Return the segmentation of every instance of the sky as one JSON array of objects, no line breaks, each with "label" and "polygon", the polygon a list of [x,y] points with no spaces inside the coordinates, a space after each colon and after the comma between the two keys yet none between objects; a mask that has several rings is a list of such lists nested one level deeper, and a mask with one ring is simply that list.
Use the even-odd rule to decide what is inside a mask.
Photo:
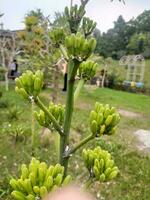
[{"label": "sky", "polygon": [[[97,22],[97,27],[102,31],[100,32],[105,32],[109,29],[113,27],[113,22],[116,21],[117,17],[120,15],[122,15],[126,22],[132,18],[137,16],[143,12],[145,10],[146,10],[150,9],[150,0],[125,0],[126,4],[121,3],[117,0],[110,2],[110,0],[90,0],[86,8],[87,14],[86,12],[86,16],[90,17],[92,19]],[[57,11],[63,12],[65,6],[69,6],[70,4],[70,0],[0,0],[0,13],[4,13],[4,16],[0,19],[0,23],[3,22],[4,24],[4,28],[7,29],[14,30],[23,29],[24,27],[23,20],[26,13],[31,10],[35,9],[40,8],[44,14],[46,16],[50,15],[50,18],[53,19],[54,13]],[[76,3],[80,3],[80,0],[73,0],[74,4]]]}]

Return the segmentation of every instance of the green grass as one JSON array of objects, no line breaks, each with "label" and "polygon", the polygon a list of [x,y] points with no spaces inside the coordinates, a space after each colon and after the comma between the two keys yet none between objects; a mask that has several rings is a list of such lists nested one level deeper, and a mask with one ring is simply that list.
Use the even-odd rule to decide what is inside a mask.
[{"label": "green grass", "polygon": [[[137,118],[130,118],[122,116],[116,136],[104,137],[99,140],[93,141],[87,146],[95,147],[95,145],[99,145],[103,148],[111,152],[116,163],[120,170],[119,176],[113,181],[108,184],[104,183],[102,184],[96,183],[89,189],[94,196],[97,196],[97,192],[100,192],[103,198],[101,199],[114,200],[134,200],[132,199],[141,200],[149,200],[150,194],[150,180],[149,182],[150,174],[149,165],[150,161],[150,157],[146,156],[145,153],[137,150],[137,140],[134,135],[133,132],[139,129],[145,129],[150,130],[150,126],[149,122],[150,116],[150,96],[135,94],[107,89],[93,89],[93,87],[86,86],[82,91],[79,99],[75,105],[75,111],[73,117],[71,140],[72,144],[79,141],[82,138],[89,134],[89,127],[88,118],[90,110],[93,108],[95,101],[99,101],[106,104],[110,104],[114,106],[118,109],[122,109],[136,112],[141,116]],[[23,141],[18,141],[15,145],[13,137],[10,134],[10,129],[9,125],[14,126],[23,125],[24,128],[28,128],[29,134],[30,134],[30,126],[31,117],[30,104],[26,102],[14,92],[14,88],[12,86],[10,92],[4,92],[0,102],[8,102],[9,107],[15,103],[22,112],[19,114],[18,119],[9,119],[8,108],[0,108],[0,144],[0,165],[1,169],[0,178],[0,199],[10,200],[11,198],[9,194],[11,190],[8,183],[11,176],[16,176],[19,174],[18,169],[22,163],[29,163],[31,156],[31,146],[30,137],[27,137],[26,143]],[[36,140],[36,149],[35,156],[41,160],[50,163],[56,163],[56,156],[54,144],[54,136],[51,134],[52,141],[47,145],[43,144],[41,138],[41,128],[36,123],[36,131],[37,135]],[[81,158],[81,148],[70,161],[69,171],[77,181],[78,184],[83,184],[87,179],[88,175]],[[48,103],[50,98],[50,90],[44,90],[42,93],[42,98],[46,104]],[[65,93],[60,93],[58,98],[63,103],[65,98]]]},{"label": "green grass", "polygon": [[94,90],[90,90],[87,88],[86,88],[84,93],[83,94],[82,99],[84,102],[88,101],[94,103],[95,101],[99,101],[106,104],[108,103],[112,105],[117,107],[119,110],[119,108],[126,109],[141,113],[146,114],[150,113],[150,99],[148,96],[144,95],[139,95],[132,93],[130,93],[130,94],[126,92],[113,90],[105,88],[106,89],[98,88]]}]

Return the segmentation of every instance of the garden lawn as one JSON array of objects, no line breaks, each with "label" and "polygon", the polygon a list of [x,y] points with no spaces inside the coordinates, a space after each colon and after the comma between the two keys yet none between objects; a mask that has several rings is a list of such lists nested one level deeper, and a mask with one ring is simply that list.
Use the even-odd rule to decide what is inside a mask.
[{"label": "garden lawn", "polygon": [[[97,199],[116,200],[149,200],[150,196],[150,158],[145,153],[138,150],[137,145],[137,139],[134,135],[134,132],[139,129],[143,129],[150,130],[150,126],[149,122],[150,118],[150,97],[143,95],[124,92],[107,89],[102,89],[89,86],[85,86],[81,93],[80,97],[75,104],[75,111],[73,117],[71,136],[71,140],[72,144],[79,141],[82,138],[89,134],[89,127],[88,116],[96,101],[114,106],[118,109],[128,110],[137,113],[139,117],[129,117],[121,116],[121,120],[116,135],[107,137],[103,137],[95,141],[91,141],[86,147],[98,145],[112,153],[114,159],[120,171],[118,177],[113,181],[109,183],[105,183],[101,184],[97,183],[93,183],[89,189]],[[11,176],[17,176],[19,173],[18,168],[23,163],[29,163],[31,156],[31,144],[30,140],[31,128],[31,111],[30,104],[25,101],[14,92],[13,86],[9,92],[5,92],[2,86],[3,95],[0,99],[0,166],[1,170],[0,177],[0,199],[8,200],[12,199],[9,194],[11,190],[9,186],[9,180]],[[46,144],[41,135],[41,128],[36,122],[36,145],[35,156],[42,161],[45,161],[52,164],[57,162],[54,143],[55,136],[51,135],[52,141]],[[78,150],[75,155],[75,158],[70,160],[69,171],[75,179],[78,177],[77,183],[81,185],[87,180],[88,174],[80,155],[82,150]],[[14,135],[11,134],[18,128],[19,125],[26,135],[25,139],[20,136],[20,140],[15,143]],[[48,104],[50,97],[50,90],[48,89],[42,92],[41,96]],[[9,109],[17,104],[17,116],[15,119],[10,113]],[[59,97],[60,102],[64,102],[65,94],[60,92]]]}]

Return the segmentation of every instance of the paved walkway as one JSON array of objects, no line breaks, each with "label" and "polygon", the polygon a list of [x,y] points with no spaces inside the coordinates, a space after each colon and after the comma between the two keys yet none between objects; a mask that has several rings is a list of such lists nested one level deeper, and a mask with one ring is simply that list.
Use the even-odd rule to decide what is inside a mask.
[{"label": "paved walkway", "polygon": [[139,141],[138,148],[141,150],[149,151],[150,153],[150,131],[148,130],[138,129],[140,130],[138,130],[134,133],[137,137]]},{"label": "paved walkway", "polygon": [[[140,129],[135,132],[134,133],[134,134],[138,140],[137,145],[137,147],[138,149],[148,153],[149,155],[150,151],[150,130],[146,130]],[[138,113],[125,110],[121,109],[118,110],[121,115],[126,117],[133,118],[137,118],[142,116]]]},{"label": "paved walkway", "polygon": [[121,115],[127,117],[134,118],[142,116],[138,113],[136,113],[134,112],[121,109],[118,110]]}]

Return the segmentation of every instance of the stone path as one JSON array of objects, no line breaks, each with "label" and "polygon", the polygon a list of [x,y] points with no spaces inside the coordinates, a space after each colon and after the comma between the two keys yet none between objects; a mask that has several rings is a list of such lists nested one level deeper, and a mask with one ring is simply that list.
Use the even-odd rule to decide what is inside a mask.
[{"label": "stone path", "polygon": [[136,113],[134,112],[121,109],[118,110],[121,115],[127,117],[134,118],[142,116],[138,113]]},{"label": "stone path", "polygon": [[[143,151],[149,154],[150,154],[150,130],[146,130],[140,129],[135,132],[134,133],[134,134],[138,140],[137,145],[137,147],[138,149]],[[120,109],[118,110],[121,115],[126,117],[133,118],[137,118],[141,117],[141,114],[130,111],[124,110],[122,109]]]},{"label": "stone path", "polygon": [[141,129],[138,130],[134,133],[137,137],[139,141],[138,148],[141,150],[143,150],[147,152],[150,152],[150,131]]}]

